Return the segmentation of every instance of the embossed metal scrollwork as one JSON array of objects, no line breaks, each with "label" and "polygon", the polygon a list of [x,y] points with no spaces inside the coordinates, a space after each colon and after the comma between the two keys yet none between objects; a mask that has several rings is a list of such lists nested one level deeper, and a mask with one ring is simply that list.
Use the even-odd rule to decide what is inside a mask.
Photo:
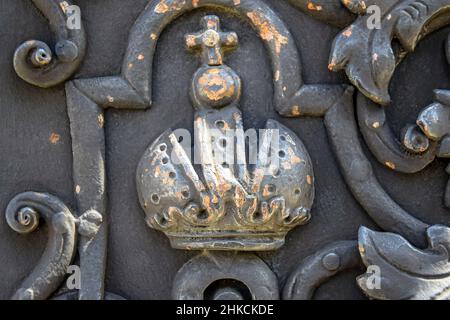
[{"label": "embossed metal scrollwork", "polygon": [[195,257],[186,263],[178,272],[175,278],[172,293],[172,297],[177,300],[242,300],[246,299],[257,300],[275,300],[279,299],[279,295],[278,282],[276,276],[266,263],[254,254],[230,252],[211,252],[205,251],[204,253]]},{"label": "embossed metal scrollwork", "polygon": [[377,5],[381,10],[382,18],[380,28],[368,28],[369,15],[360,15],[357,20],[338,35],[334,42],[329,64],[329,68],[334,71],[345,69],[349,79],[362,93],[378,104],[385,105],[390,102],[390,96],[388,92],[388,87],[393,74],[398,63],[404,55],[393,49],[392,40],[396,39],[400,42],[402,50],[412,53],[418,42],[428,34],[448,24],[450,20],[450,0],[366,0],[366,6]]},{"label": "embossed metal scrollwork", "polygon": [[343,241],[331,244],[303,260],[295,271],[290,275],[283,292],[283,299],[290,300],[304,300],[313,298],[315,290],[323,283],[338,273],[350,269],[359,267],[361,264],[356,241]]},{"label": "embossed metal scrollwork", "polygon": [[26,234],[35,230],[39,224],[39,218],[43,218],[48,226],[48,242],[45,250],[38,264],[27,278],[23,281],[18,290],[14,294],[13,299],[28,300],[38,300],[48,298],[58,287],[64,278],[75,252],[76,232],[75,234],[76,221],[69,208],[56,197],[48,194],[32,192],[26,192],[18,195],[11,200],[6,209],[6,218],[9,225],[14,231],[22,234]]},{"label": "embossed metal scrollwork", "polygon": [[17,75],[27,82],[39,87],[46,88],[56,85],[65,81],[74,73],[81,63],[85,55],[86,41],[84,30],[81,24],[79,29],[73,28],[68,28],[67,23],[70,16],[69,11],[71,5],[69,1],[49,0],[32,0],[33,4],[37,7],[48,20],[52,31],[54,33],[56,43],[53,51],[46,43],[36,40],[28,40],[18,47],[14,55],[14,67]]},{"label": "embossed metal scrollwork", "polygon": [[[430,226],[420,221],[404,210],[386,193],[374,175],[372,166],[363,151],[357,134],[360,129],[369,148],[378,160],[390,169],[401,172],[412,173],[422,170],[437,157],[448,157],[448,144],[449,124],[448,111],[449,99],[447,90],[437,90],[435,94],[436,102],[423,110],[417,120],[417,124],[404,129],[401,141],[394,137],[387,123],[385,112],[381,105],[387,105],[390,101],[388,86],[395,69],[407,52],[413,51],[419,41],[426,35],[450,22],[450,0],[370,0],[365,2],[366,6],[377,5],[382,11],[382,29],[367,29],[367,15],[362,11],[351,11],[359,15],[355,22],[340,33],[334,42],[328,69],[335,71],[345,69],[350,80],[360,91],[357,101],[359,128],[356,122],[351,89],[330,108],[318,111],[315,115],[323,115],[330,140],[346,181],[356,199],[381,228],[401,235],[374,233],[362,227],[359,236],[360,253],[366,266],[373,264],[381,264],[387,274],[382,279],[384,286],[382,291],[370,290],[364,283],[369,274],[360,277],[358,283],[365,293],[374,298],[383,299],[403,299],[407,298],[434,299],[448,298],[448,244],[450,240],[447,226]],[[328,15],[331,24],[338,15],[340,21],[347,21],[349,15],[336,10],[336,16],[307,12],[319,18]],[[313,9],[301,5],[304,1],[291,1],[304,11]],[[395,37],[402,47],[394,50],[392,42]],[[294,286],[295,276],[287,284],[287,292]],[[448,186],[445,197],[447,208],[449,205],[449,190]],[[450,56],[449,44],[446,43],[446,55]],[[422,250],[413,247],[408,241],[419,247],[428,249]],[[400,247],[409,249],[404,252]],[[310,296],[302,295],[304,299]]]},{"label": "embossed metal scrollwork", "polygon": [[357,278],[359,287],[369,296],[378,299],[398,299],[443,300],[450,299],[450,264],[449,260],[450,250],[450,228],[438,225],[428,228],[426,233],[428,244],[427,249],[423,250],[414,247],[403,238],[396,234],[375,232],[363,227],[359,230],[359,249],[363,262],[367,267],[376,265],[380,271],[378,286],[374,286],[370,278],[375,276],[371,273],[367,273]]},{"label": "embossed metal scrollwork", "polygon": [[[395,138],[388,125],[384,107],[376,104],[387,105],[390,101],[388,86],[396,67],[407,53],[413,51],[420,40],[432,31],[450,23],[450,0],[431,0],[425,1],[405,0],[377,1],[379,0],[366,1],[367,5],[376,5],[381,8],[382,18],[380,29],[371,29],[367,27],[368,16],[362,14],[353,24],[338,35],[334,42],[329,65],[330,69],[336,71],[344,68],[350,80],[361,92],[357,100],[357,113],[360,129],[369,148],[377,160],[392,170],[405,173],[414,173],[422,170],[437,157],[447,157],[444,150],[446,148],[448,131],[448,118],[445,111],[446,91],[438,90],[436,94],[437,103],[425,109],[418,118],[416,125],[409,126],[404,129],[401,141]],[[392,44],[393,38],[399,40],[401,46],[399,50],[394,50]],[[446,192],[445,203],[449,204],[448,196]],[[446,52],[449,56],[447,43]]]}]

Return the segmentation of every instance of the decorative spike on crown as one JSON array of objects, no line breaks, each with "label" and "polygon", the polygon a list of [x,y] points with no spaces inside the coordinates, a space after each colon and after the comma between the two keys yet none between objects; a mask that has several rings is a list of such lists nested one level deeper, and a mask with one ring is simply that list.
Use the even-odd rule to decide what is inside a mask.
[{"label": "decorative spike on crown", "polygon": [[206,16],[202,21],[204,32],[186,36],[187,48],[202,50],[203,64],[194,76],[191,95],[197,111],[194,124],[194,147],[198,166],[192,163],[190,154],[171,130],[165,131],[144,153],[137,170],[137,186],[140,202],[146,214],[146,220],[150,227],[163,231],[170,239],[173,247],[181,249],[238,250],[252,251],[276,249],[283,245],[285,236],[290,229],[308,221],[314,197],[314,182],[312,165],[307,151],[300,139],[291,131],[274,120],[269,120],[259,140],[259,147],[255,163],[251,166],[247,164],[253,155],[245,151],[251,147],[246,145],[241,112],[238,108],[241,88],[240,78],[233,70],[223,64],[223,48],[236,46],[238,39],[236,33],[224,33],[220,31],[219,20],[216,16]]}]

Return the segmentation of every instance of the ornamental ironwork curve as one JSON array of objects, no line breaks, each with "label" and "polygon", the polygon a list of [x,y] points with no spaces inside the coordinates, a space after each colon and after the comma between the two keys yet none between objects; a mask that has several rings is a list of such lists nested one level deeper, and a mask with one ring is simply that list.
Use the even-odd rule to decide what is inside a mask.
[{"label": "ornamental ironwork curve", "polygon": [[[77,201],[76,208],[69,208],[54,195],[26,190],[12,199],[6,210],[6,220],[11,228],[21,234],[35,231],[40,215],[49,226],[49,240],[44,254],[36,267],[14,293],[14,299],[45,299],[51,297],[64,279],[65,270],[78,250],[82,275],[78,299],[110,299],[121,298],[104,290],[106,266],[107,230],[105,113],[106,108],[145,110],[152,106],[152,75],[154,54],[159,37],[166,27],[183,14],[205,7],[213,11],[222,9],[239,17],[254,29],[265,46],[271,63],[274,90],[273,105],[282,117],[322,117],[343,176],[354,197],[383,232],[375,232],[361,225],[357,240],[332,243],[300,262],[280,290],[276,274],[253,252],[280,249],[288,230],[309,221],[314,197],[314,172],[309,155],[300,138],[275,120],[269,120],[260,142],[263,147],[255,167],[248,167],[242,116],[239,105],[242,84],[238,73],[223,63],[225,54],[230,49],[238,50],[239,33],[221,31],[218,17],[211,14],[202,19],[202,31],[186,35],[186,46],[200,55],[201,65],[193,77],[190,91],[195,112],[196,143],[199,147],[200,167],[194,165],[175,134],[169,129],[149,146],[137,167],[137,192],[148,226],[165,232],[176,249],[203,250],[180,269],[173,284],[173,299],[202,299],[208,285],[222,279],[234,279],[246,285],[249,297],[231,289],[214,293],[211,298],[294,299],[310,299],[321,284],[341,271],[365,266],[369,271],[355,279],[366,296],[377,299],[450,299],[450,227],[442,225],[428,225],[405,210],[386,192],[377,179],[359,138],[359,133],[372,155],[389,170],[410,174],[420,172],[437,158],[450,158],[450,90],[436,88],[434,102],[417,115],[417,123],[404,128],[401,137],[396,137],[389,126],[385,110],[393,104],[389,92],[389,83],[397,67],[408,53],[412,53],[420,40],[432,32],[450,24],[450,0],[288,0],[293,6],[317,19],[343,29],[333,43],[328,66],[331,71],[345,70],[351,85],[305,84],[302,79],[302,65],[294,39],[285,23],[263,0],[151,0],[131,29],[120,75],[85,79],[69,79],[81,64],[87,50],[85,29],[71,30],[66,25],[68,1],[50,0],[31,0],[49,21],[57,41],[53,50],[45,43],[34,40],[23,42],[12,59],[17,75],[30,84],[44,88],[64,83],[72,139],[74,194]],[[225,145],[234,145],[233,158],[241,158],[241,163],[216,162],[211,151],[213,143],[225,154]],[[367,29],[367,8],[374,5],[381,9],[381,28]],[[375,264],[383,270],[380,289],[369,286],[370,269]],[[443,195],[443,204],[450,209],[450,181]],[[269,145],[274,131],[280,133],[278,148]],[[226,129],[237,131],[237,140],[227,140]],[[450,65],[450,34],[445,49]],[[278,165],[272,165],[269,159],[276,155]]]}]

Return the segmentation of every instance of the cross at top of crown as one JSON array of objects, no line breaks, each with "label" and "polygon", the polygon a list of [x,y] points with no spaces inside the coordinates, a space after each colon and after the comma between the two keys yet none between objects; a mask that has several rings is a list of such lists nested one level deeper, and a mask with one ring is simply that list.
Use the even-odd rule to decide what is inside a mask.
[{"label": "cross at top of crown", "polygon": [[220,29],[220,21],[218,17],[213,15],[209,15],[204,17],[201,21],[203,31],[193,34],[186,35],[186,44],[189,49],[200,49],[202,54],[202,62],[210,66],[218,66],[223,64],[223,55],[224,49],[232,49],[236,47],[238,43],[238,35],[234,32],[222,32]]}]

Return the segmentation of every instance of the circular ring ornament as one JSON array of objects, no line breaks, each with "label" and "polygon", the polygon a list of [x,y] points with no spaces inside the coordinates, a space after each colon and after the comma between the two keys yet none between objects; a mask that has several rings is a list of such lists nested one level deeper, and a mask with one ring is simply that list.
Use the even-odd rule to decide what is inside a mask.
[{"label": "circular ring ornament", "polygon": [[[249,254],[230,252],[214,252],[206,251],[202,254],[197,256],[190,260],[180,269],[175,278],[172,293],[172,297],[176,300],[204,300],[206,291],[213,283],[223,280],[234,280],[245,285],[250,293],[252,300],[275,300],[279,299],[278,281],[275,275],[263,260],[253,254]],[[222,299],[222,297],[229,299],[240,299],[244,298],[237,288],[230,288],[220,289],[212,295],[214,299]]]}]

